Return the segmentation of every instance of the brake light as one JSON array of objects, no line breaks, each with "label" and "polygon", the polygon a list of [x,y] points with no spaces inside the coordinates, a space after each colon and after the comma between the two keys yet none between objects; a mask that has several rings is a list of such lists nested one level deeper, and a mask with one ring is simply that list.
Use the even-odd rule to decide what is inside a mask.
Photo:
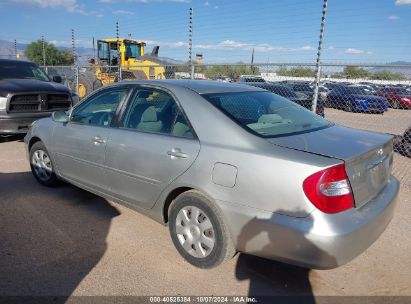
[{"label": "brake light", "polygon": [[313,205],[314,205],[320,210],[325,213],[337,213],[354,207],[354,198],[352,192],[351,186],[346,173],[344,164],[340,164],[315,173],[304,180],[303,185],[304,192]]}]

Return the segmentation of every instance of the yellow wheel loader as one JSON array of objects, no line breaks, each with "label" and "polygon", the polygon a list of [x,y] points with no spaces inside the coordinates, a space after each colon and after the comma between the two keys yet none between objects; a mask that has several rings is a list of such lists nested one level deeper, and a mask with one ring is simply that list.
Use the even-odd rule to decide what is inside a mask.
[{"label": "yellow wheel loader", "polygon": [[128,80],[163,79],[165,79],[165,69],[161,61],[158,57],[159,46],[155,46],[150,56],[145,54],[144,49],[146,43],[138,40],[122,38],[108,38],[97,41],[97,60],[91,59],[89,68],[80,69],[78,85],[78,94],[80,99],[86,96],[94,90],[104,85],[113,83],[118,81],[119,75],[119,69],[121,72],[121,79]]}]

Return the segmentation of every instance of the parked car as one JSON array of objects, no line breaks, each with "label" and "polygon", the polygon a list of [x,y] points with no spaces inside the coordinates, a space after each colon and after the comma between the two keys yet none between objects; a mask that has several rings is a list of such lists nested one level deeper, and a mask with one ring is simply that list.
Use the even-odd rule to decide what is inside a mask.
[{"label": "parked car", "polygon": [[410,158],[411,158],[411,125],[404,133],[399,144],[399,145],[398,149],[400,153]]},{"label": "parked car", "polygon": [[308,83],[300,82],[288,82],[285,84],[295,92],[297,92],[305,94],[308,98],[312,98],[314,91],[313,87]]},{"label": "parked car", "polygon": [[[290,89],[289,87],[282,84],[265,82],[266,83],[256,82],[250,82],[246,84],[249,85],[261,88],[286,98],[310,110],[312,109],[312,98],[308,97],[304,94],[299,95]],[[317,106],[316,113],[324,118],[324,107],[323,102],[319,99]]]},{"label": "parked car", "polygon": [[388,104],[387,100],[383,97],[373,95],[369,92],[359,87],[342,85],[337,86],[333,86],[331,91],[327,97],[327,104],[334,108],[343,109],[350,112],[355,112],[357,111],[375,113],[379,113],[381,114],[388,110]]},{"label": "parked car", "polygon": [[399,87],[385,87],[385,88],[381,90],[376,93],[380,96],[385,97],[388,101],[390,106],[395,109],[411,109],[411,91],[406,90],[405,88]]},{"label": "parked car", "polygon": [[11,134],[26,133],[29,127],[35,120],[43,117],[50,116],[53,111],[60,110],[68,110],[79,98],[73,93],[65,86],[61,84],[61,76],[54,76],[52,81],[36,64],[27,61],[0,59],[0,134]]},{"label": "parked car", "polygon": [[[156,80],[123,82],[99,89],[68,112],[55,112],[52,117],[36,121],[25,138],[26,146],[32,171],[38,182],[46,186],[55,186],[61,179],[108,199],[113,200],[140,211],[162,223],[168,224],[171,238],[178,251],[189,263],[202,268],[211,268],[230,258],[238,251],[311,268],[332,268],[344,264],[360,254],[376,240],[386,228],[392,217],[400,183],[391,174],[393,155],[392,136],[348,128],[334,124],[282,97],[253,86],[208,81]],[[153,235],[152,242],[161,242]]]},{"label": "parked car", "polygon": [[257,82],[262,82],[262,83],[266,82],[261,76],[255,75],[241,75],[238,80],[238,82],[242,83]]}]

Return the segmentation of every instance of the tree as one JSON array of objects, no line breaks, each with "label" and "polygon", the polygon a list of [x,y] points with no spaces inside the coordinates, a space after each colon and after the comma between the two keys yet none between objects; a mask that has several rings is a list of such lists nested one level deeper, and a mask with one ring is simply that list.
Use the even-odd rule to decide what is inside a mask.
[{"label": "tree", "polygon": [[384,70],[383,71],[373,72],[370,78],[374,80],[406,80],[406,78],[403,74],[396,72],[392,72]]},{"label": "tree", "polygon": [[350,78],[354,79],[359,78],[367,78],[370,76],[370,72],[368,70],[354,66],[346,66],[343,71],[344,72],[339,72],[334,74],[333,77],[338,78]]},{"label": "tree", "polygon": [[296,67],[289,69],[288,69],[285,67],[280,67],[276,72],[276,74],[280,76],[299,77],[315,77],[315,72],[313,69],[309,68],[300,67]]},{"label": "tree", "polygon": [[207,78],[214,79],[216,79],[222,77],[229,77],[233,79],[234,79],[241,75],[260,75],[258,67],[244,64],[245,63],[239,62],[238,65],[215,65],[207,68],[204,72]]},{"label": "tree", "polygon": [[[52,43],[44,42],[45,58],[45,65],[72,65],[74,62],[74,58],[70,51],[64,50],[60,50],[56,48]],[[26,48],[24,52],[25,56],[31,61],[39,65],[43,65],[43,40],[38,40],[29,44]]]}]

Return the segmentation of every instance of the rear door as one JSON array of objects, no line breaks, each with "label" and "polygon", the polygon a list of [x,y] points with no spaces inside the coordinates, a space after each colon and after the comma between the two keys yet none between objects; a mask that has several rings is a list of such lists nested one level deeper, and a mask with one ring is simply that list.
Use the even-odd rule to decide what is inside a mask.
[{"label": "rear door", "polygon": [[118,127],[110,130],[109,139],[107,143],[106,161],[108,188],[112,196],[147,209],[151,208],[163,189],[180,175],[186,171],[197,157],[200,149],[200,144],[188,120],[172,94],[163,90],[149,87],[137,87],[129,101]]},{"label": "rear door", "polygon": [[106,183],[104,166],[106,146],[110,125],[120,103],[126,97],[129,88],[125,86],[105,89],[91,96],[74,109],[71,115],[70,121],[66,124],[60,124],[56,127],[53,135],[55,162],[60,174],[65,178],[74,182],[100,190],[106,189]]}]

